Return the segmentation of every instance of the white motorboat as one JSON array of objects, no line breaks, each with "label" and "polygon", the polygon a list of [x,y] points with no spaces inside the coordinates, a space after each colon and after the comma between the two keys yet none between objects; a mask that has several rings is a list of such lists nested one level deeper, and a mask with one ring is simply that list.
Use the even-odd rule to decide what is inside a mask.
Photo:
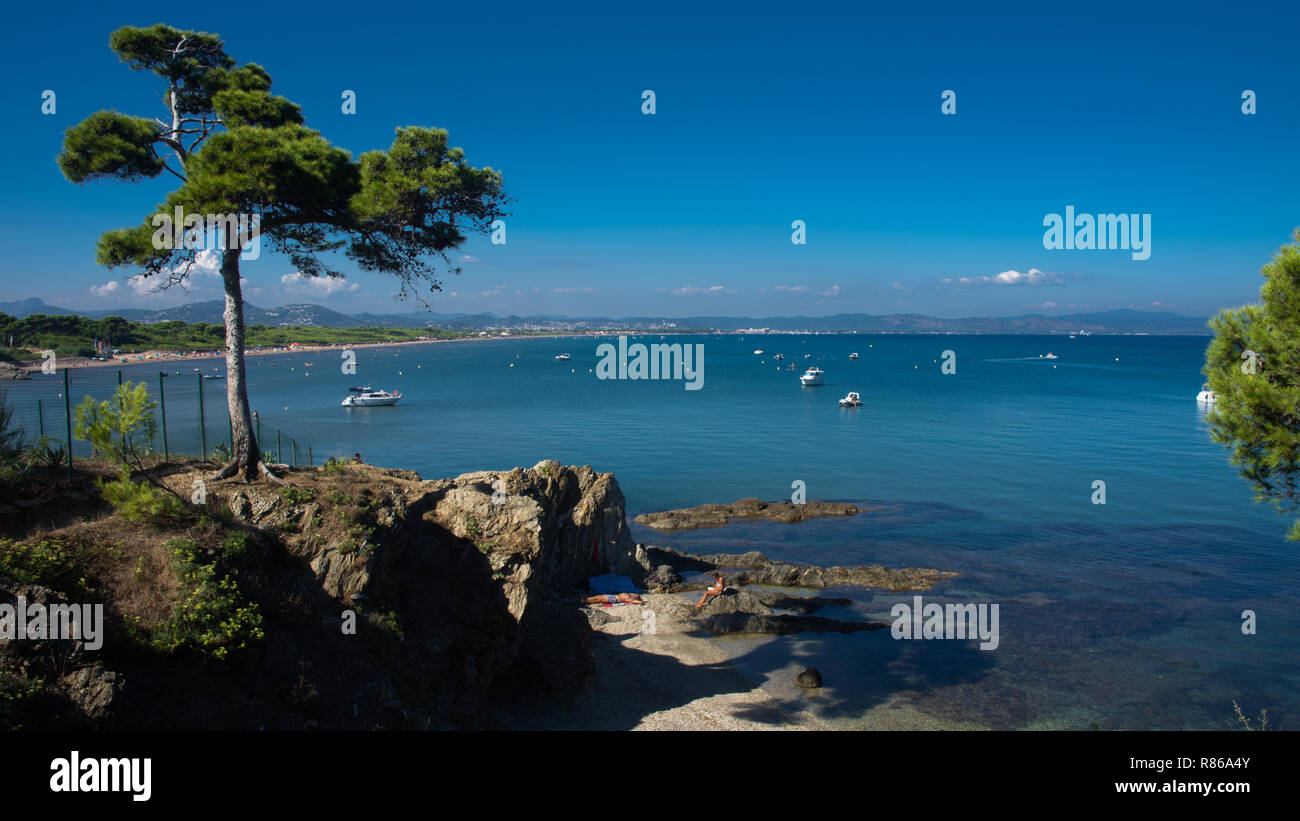
[{"label": "white motorboat", "polygon": [[805,386],[819,386],[823,384],[824,374],[823,370],[814,366],[809,368],[800,378],[801,384]]},{"label": "white motorboat", "polygon": [[1213,404],[1217,401],[1217,397],[1215,393],[1209,389],[1208,383],[1202,385],[1202,389],[1197,396],[1197,402],[1201,405],[1208,405]]},{"label": "white motorboat", "polygon": [[754,355],[761,355],[765,352],[764,351],[763,349],[757,349],[753,351]]},{"label": "white motorboat", "polygon": [[382,390],[376,390],[368,387],[356,387],[348,388],[351,394],[342,401],[341,405],[345,407],[362,407],[394,405],[401,399],[401,394],[397,391],[390,392]]},{"label": "white motorboat", "polygon": [[1055,359],[1059,358],[1058,356],[1053,353],[1050,352],[1043,357],[1043,358],[1050,359]]},{"label": "white motorboat", "polygon": [[849,392],[845,397],[839,400],[839,405],[842,407],[857,407],[862,405],[859,392]]},{"label": "white motorboat", "polygon": [[784,360],[784,358],[783,354],[779,353],[778,353],[773,356],[774,361],[775,360]]},{"label": "white motorboat", "polygon": [[804,357],[804,359],[810,359],[812,356],[812,354],[805,354]]},{"label": "white motorboat", "polygon": [[571,361],[571,355],[567,353],[563,353],[558,355],[553,358],[557,361]]},{"label": "white motorboat", "polygon": [[854,352],[850,354],[848,358],[851,360],[855,360],[859,359],[859,354],[856,352]]}]

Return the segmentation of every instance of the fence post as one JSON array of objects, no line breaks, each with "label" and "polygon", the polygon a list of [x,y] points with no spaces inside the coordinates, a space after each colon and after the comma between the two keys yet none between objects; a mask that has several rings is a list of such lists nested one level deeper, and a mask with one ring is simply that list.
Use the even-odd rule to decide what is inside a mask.
[{"label": "fence post", "polygon": [[293,461],[294,467],[298,467],[298,455],[296,443],[295,439],[291,438],[291,448],[293,457]]},{"label": "fence post", "polygon": [[118,386],[121,387],[123,383],[123,374],[120,368],[117,373],[118,379]]},{"label": "fence post", "polygon": [[165,395],[163,385],[165,373],[160,370],[159,375],[160,413],[162,423],[162,435],[164,451],[164,461],[169,461],[166,423],[165,412]]},{"label": "fence post", "polygon": [[308,445],[307,451],[308,449],[308,455],[309,467],[314,467],[314,464],[312,451],[312,447]]},{"label": "fence post", "polygon": [[63,390],[65,402],[65,412],[67,436],[67,460],[68,478],[71,483],[73,477],[72,456],[72,425],[70,403],[69,370],[65,367],[63,370]]},{"label": "fence post", "polygon": [[207,460],[205,418],[203,396],[203,381],[202,374],[198,373],[198,395],[201,439],[201,460]]},{"label": "fence post", "polygon": [[277,443],[276,462],[279,464],[283,464],[281,453],[281,433],[280,429],[277,429]]},{"label": "fence post", "polygon": [[43,414],[43,401],[38,399],[38,417],[39,433],[41,438],[44,438],[45,434]]}]

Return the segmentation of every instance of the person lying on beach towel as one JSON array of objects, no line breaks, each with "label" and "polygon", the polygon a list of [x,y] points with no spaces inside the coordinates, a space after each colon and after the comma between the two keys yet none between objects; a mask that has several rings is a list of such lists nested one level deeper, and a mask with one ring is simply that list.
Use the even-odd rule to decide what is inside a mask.
[{"label": "person lying on beach towel", "polygon": [[716,580],[714,584],[707,588],[696,607],[698,609],[702,608],[706,602],[708,598],[715,596],[722,595],[725,587],[723,575],[716,572],[712,574]]},{"label": "person lying on beach towel", "polygon": [[613,606],[619,604],[644,604],[639,594],[633,593],[618,593],[616,594],[605,594],[589,597],[582,599],[582,603],[587,604],[604,604],[607,606]]}]

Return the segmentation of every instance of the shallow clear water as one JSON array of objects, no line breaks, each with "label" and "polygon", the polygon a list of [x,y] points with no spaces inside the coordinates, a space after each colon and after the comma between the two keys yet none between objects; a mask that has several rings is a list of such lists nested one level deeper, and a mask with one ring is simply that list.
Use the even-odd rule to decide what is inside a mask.
[{"label": "shallow clear water", "polygon": [[[548,457],[617,474],[630,514],[750,496],[789,499],[792,481],[804,481],[809,499],[850,501],[873,508],[867,515],[788,526],[761,521],[667,536],[633,525],[638,540],[703,552],[758,550],[787,561],[940,567],[963,574],[926,594],[926,601],[998,602],[1001,646],[988,653],[965,641],[895,641],[887,631],[763,642],[731,642],[739,664],[757,676],[778,675],[793,659],[822,668],[828,687],[815,703],[819,713],[849,722],[892,696],[934,717],[998,727],[1229,728],[1234,697],[1250,714],[1267,707],[1273,726],[1287,727],[1300,704],[1297,547],[1283,540],[1289,521],[1252,502],[1250,489],[1210,438],[1195,400],[1206,339],[1174,337],[730,335],[671,337],[661,341],[704,345],[704,389],[686,391],[682,381],[598,380],[595,347],[611,338],[494,340],[358,349],[357,375],[341,374],[338,351],[249,358],[250,393],[263,421],[263,448],[272,449],[278,427],[316,458],[360,452],[367,462],[416,470],[427,477],[532,464]],[[174,449],[198,450],[195,365],[209,371],[221,361],[171,363],[167,390],[169,442]],[[48,375],[10,387],[10,399],[34,432],[34,398],[45,397],[47,432],[62,430],[61,378]],[[406,397],[394,408],[345,409],[338,406],[349,385],[399,388]],[[841,616],[888,620],[890,607],[912,595],[846,589],[856,604]],[[226,437],[223,382],[206,382],[208,446]],[[117,369],[74,371],[72,395],[108,396]],[[827,370],[824,387],[803,389],[796,378],[811,363]],[[156,388],[159,364],[124,367],[126,379],[145,377]],[[1242,635],[1240,613],[1249,608],[1258,616],[1258,635]],[[863,407],[841,410],[835,401],[852,389],[862,393]],[[939,370],[944,350],[956,352],[956,374]],[[1106,504],[1092,504],[1094,480],[1105,481]]]}]

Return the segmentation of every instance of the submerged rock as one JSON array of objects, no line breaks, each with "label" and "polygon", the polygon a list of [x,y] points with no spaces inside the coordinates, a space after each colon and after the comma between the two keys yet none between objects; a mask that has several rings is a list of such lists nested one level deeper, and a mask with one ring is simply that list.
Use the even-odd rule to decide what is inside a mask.
[{"label": "submerged rock", "polygon": [[796,505],[788,501],[767,502],[752,497],[739,500],[731,504],[707,504],[689,508],[643,514],[636,517],[636,522],[666,533],[703,528],[724,526],[731,519],[764,519],[785,523],[796,523],[812,518],[835,516],[850,516],[863,512],[857,506],[847,503],[825,502],[808,502]]},{"label": "submerged rock", "polygon": [[795,676],[794,680],[797,685],[806,689],[812,689],[821,688],[823,681],[820,671],[816,668],[807,668]]},{"label": "submerged rock", "polygon": [[816,616],[754,614],[741,612],[709,615],[701,621],[703,627],[713,635],[734,634],[760,634],[791,635],[804,632],[824,633],[829,632],[850,633],[888,628],[889,623],[844,621]]}]

